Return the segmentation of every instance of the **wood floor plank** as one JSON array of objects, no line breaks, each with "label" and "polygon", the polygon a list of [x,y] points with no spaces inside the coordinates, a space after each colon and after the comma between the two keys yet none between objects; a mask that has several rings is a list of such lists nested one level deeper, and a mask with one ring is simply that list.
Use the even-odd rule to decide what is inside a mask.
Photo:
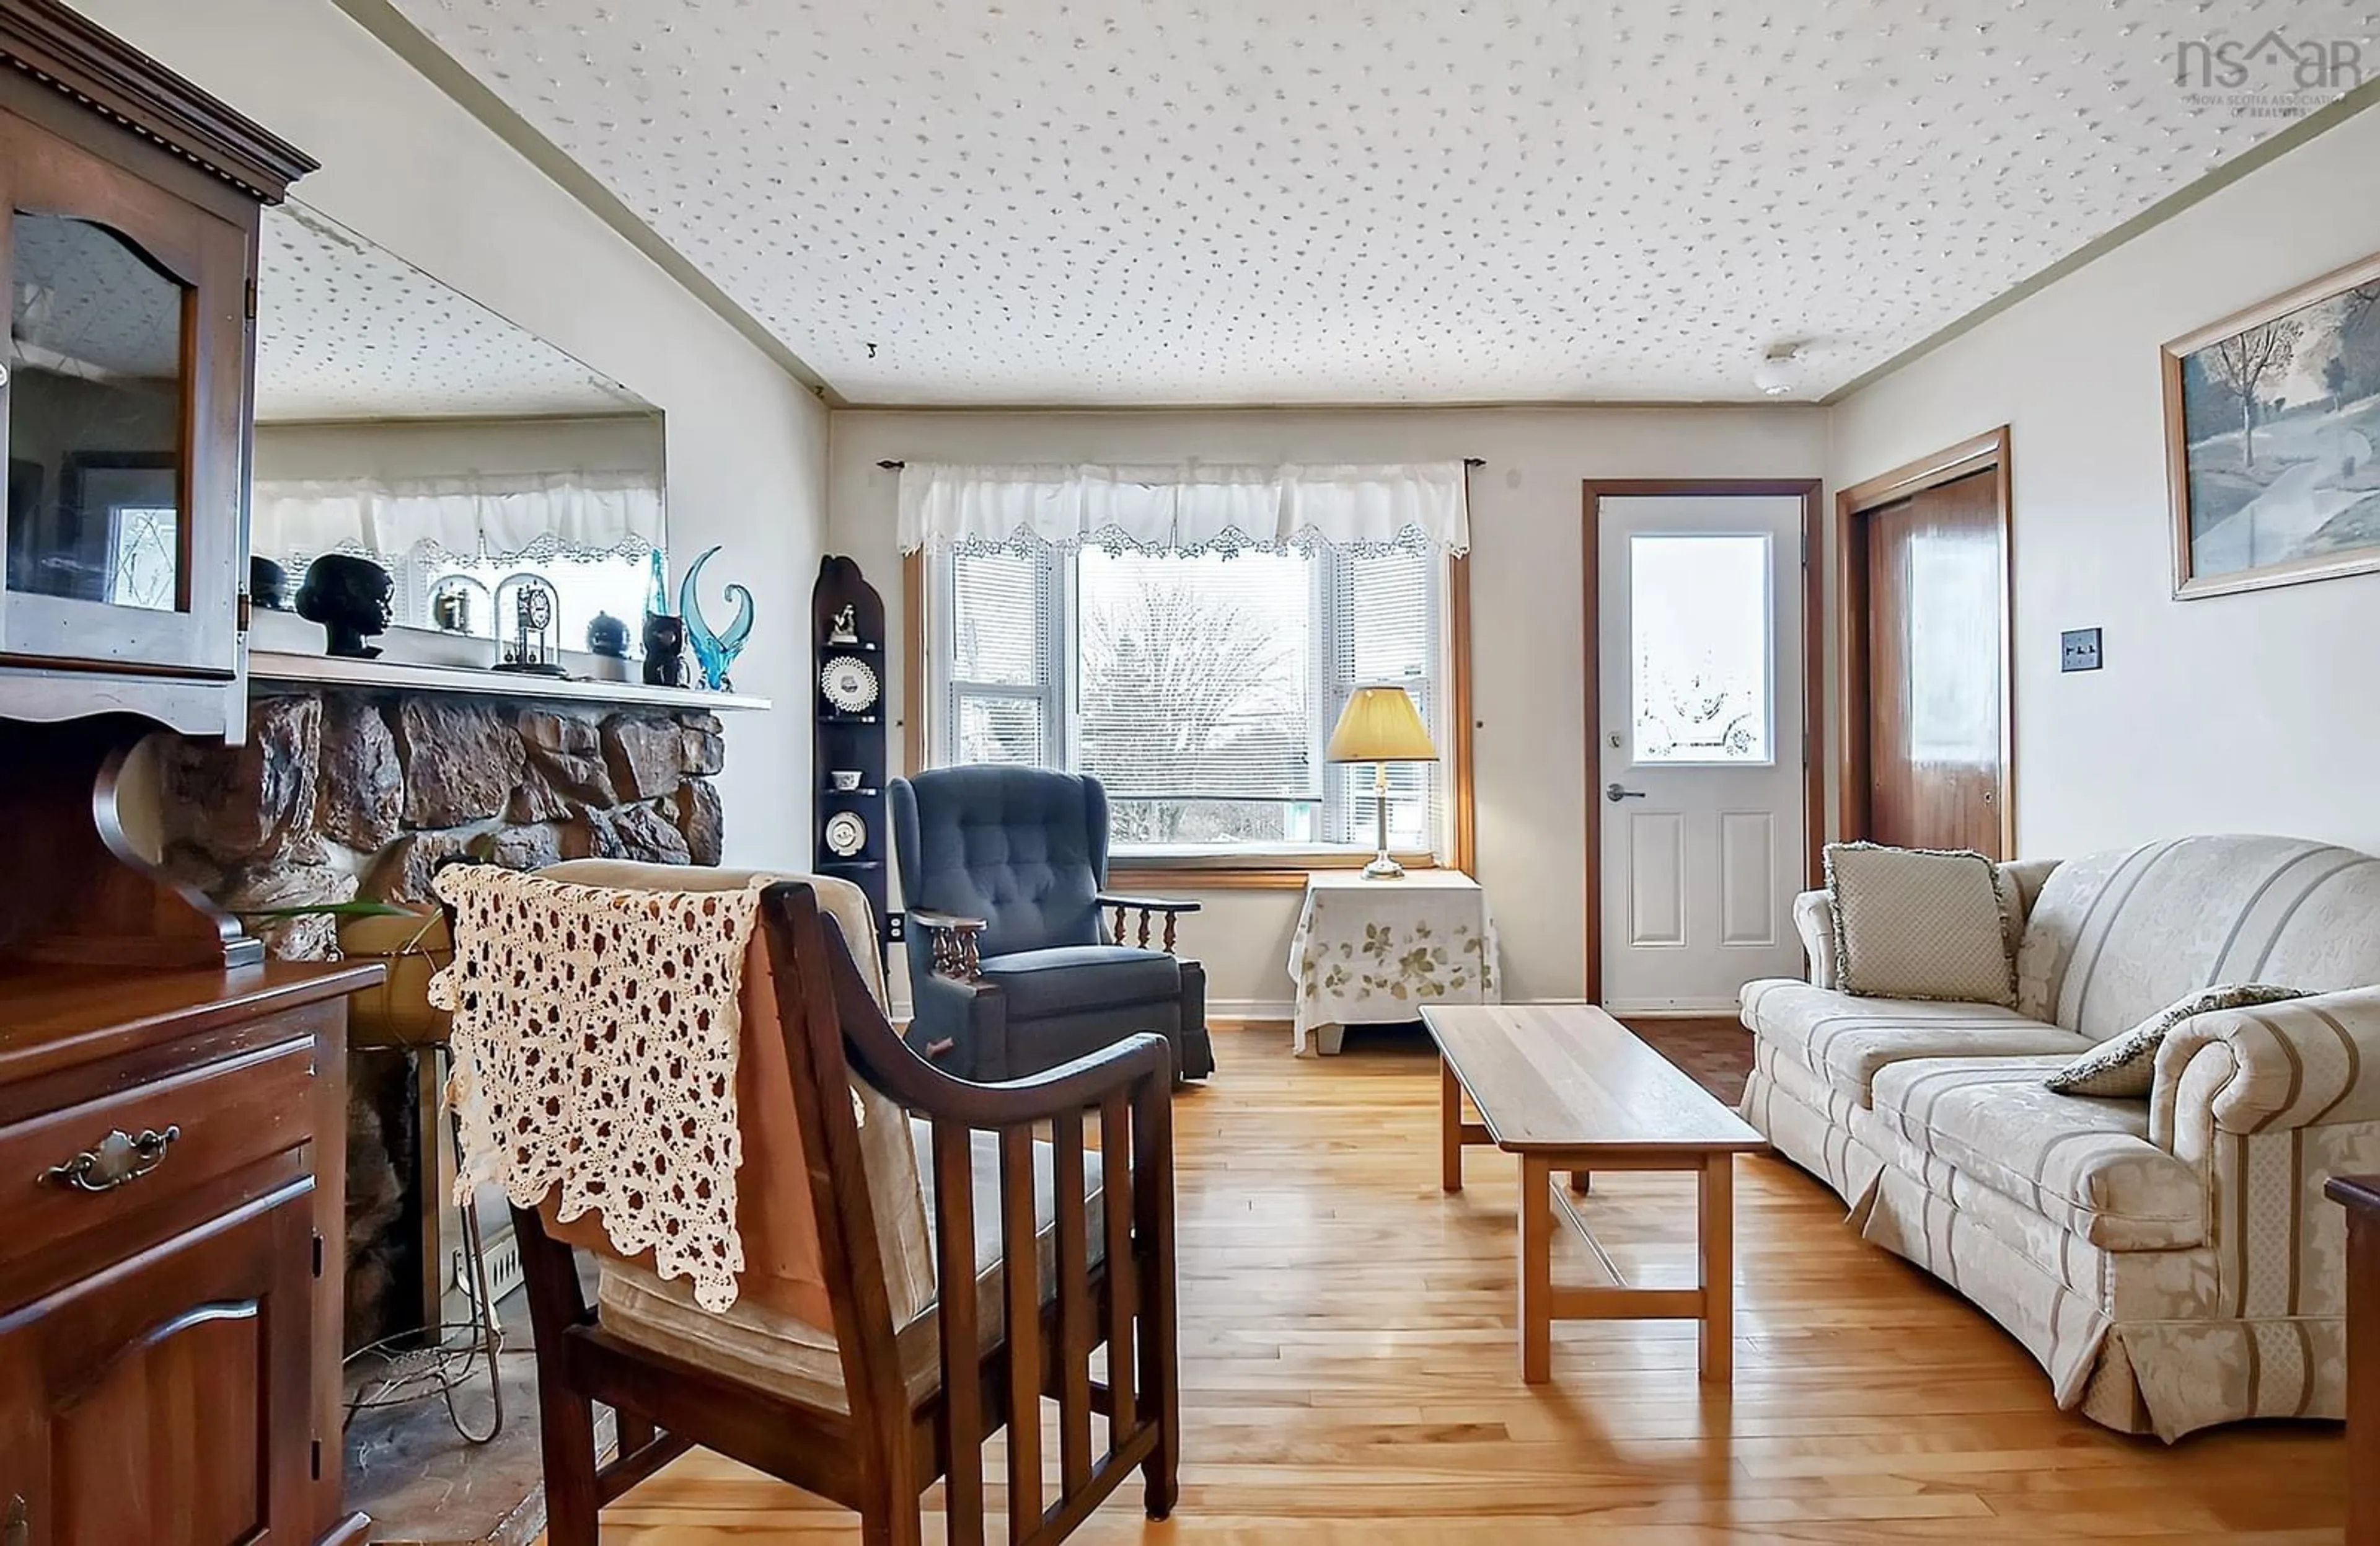
[{"label": "wood floor plank", "polygon": [[[2261,1424],[2214,1431],[2172,1446],[2118,1435],[2055,1408],[2046,1376],[2018,1345],[1952,1292],[1853,1236],[1832,1193],[1778,1159],[1745,1158],[1735,1170],[1736,1365],[1732,1389],[1698,1381],[1692,1322],[1556,1322],[1548,1385],[1522,1384],[1516,1323],[1518,1161],[1489,1150],[1466,1153],[1463,1191],[1442,1192],[1439,1066],[1426,1041],[1365,1038],[1336,1059],[1292,1060],[1269,1031],[1219,1032],[1220,1074],[1176,1102],[1184,1463],[1182,1502],[1169,1524],[1148,1524],[1129,1486],[1075,1536],[1087,1546],[1148,1541],[1273,1546],[1570,1546],[1590,1530],[1598,1546],[1708,1546],[1715,1542],[2083,1541],[2334,1546],[2344,1524],[2345,1450],[2335,1425]],[[860,1540],[855,1516],[700,1452],[676,1462],[604,1514],[605,1546],[846,1546]],[[1633,1282],[1682,1288],[1695,1283],[1693,1175],[1612,1173],[1574,1202]],[[1565,1229],[1553,1241],[1556,1280],[1592,1281],[1593,1263]],[[1039,1448],[1052,1487],[1063,1446],[1052,1415]],[[1006,1476],[1006,1443],[993,1440],[985,1470]],[[990,1509],[1005,1512],[1005,1487],[986,1479]]]}]

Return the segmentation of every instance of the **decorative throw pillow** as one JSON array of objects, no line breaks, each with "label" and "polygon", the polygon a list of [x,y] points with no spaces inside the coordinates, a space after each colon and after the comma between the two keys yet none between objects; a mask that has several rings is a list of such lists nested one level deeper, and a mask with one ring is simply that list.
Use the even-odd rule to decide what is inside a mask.
[{"label": "decorative throw pillow", "polygon": [[2044,1081],[2049,1090],[2069,1095],[2146,1099],[2154,1092],[2155,1062],[2160,1045],[2169,1032],[2191,1018],[2203,1014],[2286,1001],[2305,996],[2301,990],[2262,984],[2225,984],[2190,993],[2128,1031],[2108,1039]]},{"label": "decorative throw pillow", "polygon": [[1994,862],[1981,853],[1915,850],[1856,842],[1827,846],[1825,862],[1836,938],[1840,986],[1854,995],[2012,1004],[2016,994],[2009,924],[2012,910]]}]

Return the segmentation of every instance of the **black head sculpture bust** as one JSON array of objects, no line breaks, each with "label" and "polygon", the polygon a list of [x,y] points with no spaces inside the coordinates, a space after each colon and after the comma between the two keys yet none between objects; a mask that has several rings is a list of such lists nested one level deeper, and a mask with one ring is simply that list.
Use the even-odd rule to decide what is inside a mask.
[{"label": "black head sculpture bust", "polygon": [[370,560],[349,554],[331,554],[313,560],[294,601],[298,615],[326,628],[328,655],[357,658],[376,658],[382,651],[362,641],[367,638],[385,632],[391,621],[394,583],[388,573]]},{"label": "black head sculpture bust", "polygon": [[249,562],[249,590],[254,605],[261,609],[285,612],[291,609],[287,573],[282,565],[262,555],[251,555]]}]

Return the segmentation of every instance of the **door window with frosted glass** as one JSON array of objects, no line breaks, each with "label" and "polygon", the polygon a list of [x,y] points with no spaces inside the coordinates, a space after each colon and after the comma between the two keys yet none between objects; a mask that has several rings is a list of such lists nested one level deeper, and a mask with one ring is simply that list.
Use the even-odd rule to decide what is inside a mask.
[{"label": "door window with frosted glass", "polygon": [[1774,762],[1771,542],[1767,535],[1638,533],[1630,538],[1630,631],[1633,759],[1637,763],[1754,765]]}]

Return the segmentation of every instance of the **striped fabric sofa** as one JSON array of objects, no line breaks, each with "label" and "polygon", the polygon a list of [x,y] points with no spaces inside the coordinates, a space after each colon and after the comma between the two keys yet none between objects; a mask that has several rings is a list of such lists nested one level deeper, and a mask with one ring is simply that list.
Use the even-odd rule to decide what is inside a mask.
[{"label": "striped fabric sofa", "polygon": [[[1742,990],[1742,1021],[1755,1035],[1755,1064],[1742,1110],[1779,1150],[1839,1191],[1865,1238],[1916,1262],[1955,1287],[2010,1332],[2050,1373],[2057,1402],[2110,1427],[2172,1439],[2207,1425],[2256,1417],[2344,1416],[2344,1219],[2320,1190],[2331,1174],[2380,1171],[2380,859],[2336,846],[2273,837],[2194,836],[2063,861],[2004,866],[2022,913],[2016,1007],[1852,997],[1836,990],[1833,930],[1824,892],[1803,895],[1794,911],[1810,955],[1810,980],[1760,980]],[[2314,996],[2191,1019],[2167,1039],[2147,1102],[2064,1097],[2043,1088],[2043,1076],[2200,986],[2247,981],[2279,982]]]}]

